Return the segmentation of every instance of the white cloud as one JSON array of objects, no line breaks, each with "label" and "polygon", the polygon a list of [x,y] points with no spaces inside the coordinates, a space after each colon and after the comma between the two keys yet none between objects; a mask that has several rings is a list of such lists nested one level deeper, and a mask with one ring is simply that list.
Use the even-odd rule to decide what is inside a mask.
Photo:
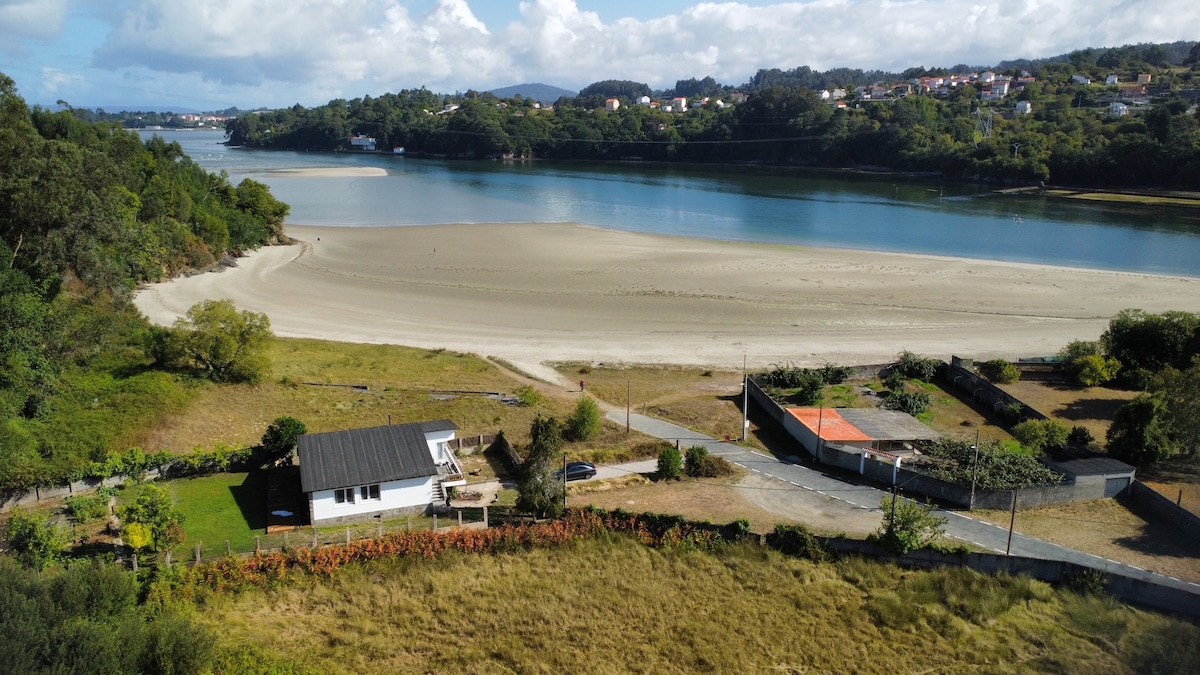
[{"label": "white cloud", "polygon": [[46,41],[54,38],[59,34],[67,14],[68,0],[0,0],[0,53],[16,55],[26,51],[25,42],[30,39]]},{"label": "white cloud", "polygon": [[[95,56],[95,65],[113,69],[146,68],[167,73],[194,74],[215,85],[256,92],[278,104],[299,99],[311,104],[328,98],[427,86],[436,91],[479,89],[534,80],[573,88],[607,77],[643,81],[656,87],[672,85],[676,79],[709,75],[732,85],[747,81],[759,68],[809,66],[820,69],[842,66],[898,70],[917,65],[990,64],[1009,58],[1048,56],[1084,47],[1196,38],[1189,33],[1200,24],[1200,4],[1192,0],[975,0],[816,0],[752,6],[736,2],[701,2],[675,14],[647,20],[621,19],[605,23],[596,12],[581,9],[575,0],[530,0],[520,3],[520,19],[505,26],[485,26],[472,11],[469,0],[439,0],[426,14],[414,15],[398,0],[208,0],[199,4],[167,0],[133,0],[125,4],[118,23]],[[0,12],[29,4],[0,1]]]}]

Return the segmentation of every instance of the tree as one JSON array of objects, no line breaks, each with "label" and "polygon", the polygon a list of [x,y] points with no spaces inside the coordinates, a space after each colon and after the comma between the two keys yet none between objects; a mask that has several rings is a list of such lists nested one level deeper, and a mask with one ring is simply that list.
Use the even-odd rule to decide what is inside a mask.
[{"label": "tree", "polygon": [[268,456],[281,456],[291,451],[296,447],[299,437],[305,434],[307,430],[304,423],[290,416],[282,416],[275,419],[267,428],[261,440],[261,445]]},{"label": "tree", "polygon": [[583,394],[578,400],[573,412],[566,422],[564,433],[565,439],[573,441],[586,441],[591,439],[599,433],[601,426],[601,415],[596,400]]},{"label": "tree", "polygon": [[685,471],[688,476],[693,477],[699,477],[703,475],[704,471],[704,464],[709,455],[707,448],[701,445],[696,445],[688,448],[686,452]]},{"label": "tree", "polygon": [[1079,358],[1069,364],[1069,372],[1073,372],[1075,381],[1082,386],[1089,387],[1099,386],[1115,379],[1120,370],[1120,363],[1114,358],[1107,358],[1097,354],[1091,354]]},{"label": "tree", "polygon": [[519,471],[517,509],[544,517],[557,517],[563,513],[565,488],[561,477],[556,477],[554,472],[562,456],[563,439],[560,424],[553,418],[543,418],[539,415],[532,423],[530,431],[531,440],[526,458]]},{"label": "tree", "polygon": [[[153,547],[156,551],[161,547],[169,548],[182,541],[182,531],[180,527],[184,516],[176,509],[167,490],[157,485],[147,484],[142,486],[134,502],[120,509],[118,515],[125,524],[139,524],[149,529],[150,537]],[[134,533],[140,532],[135,528]]]},{"label": "tree", "polygon": [[923,504],[889,494],[882,499],[880,508],[883,514],[883,520],[877,535],[880,543],[897,554],[903,555],[932,543],[942,536],[947,519],[934,514],[935,507],[931,504]]},{"label": "tree", "polygon": [[1187,455],[1195,455],[1200,449],[1200,356],[1196,356],[1190,368],[1181,371],[1168,367],[1152,384],[1151,391],[1161,398],[1165,403],[1163,411],[1169,434],[1178,451]]},{"label": "tree", "polygon": [[657,468],[659,476],[663,479],[677,479],[681,476],[683,464],[683,459],[678,449],[673,446],[668,446],[663,449],[658,457]]},{"label": "tree", "polygon": [[1147,464],[1170,457],[1175,451],[1168,433],[1164,401],[1159,396],[1143,394],[1118,408],[1106,435],[1107,451],[1115,457],[1135,465]]},{"label": "tree", "polygon": [[1036,454],[1065,447],[1070,432],[1065,426],[1055,420],[1025,420],[1015,426],[1012,430],[1012,434],[1020,443],[1023,447]]},{"label": "tree", "polygon": [[40,570],[45,568],[60,557],[69,539],[66,530],[53,522],[48,517],[28,512],[19,507],[14,507],[4,531],[4,537],[11,549],[26,566]]},{"label": "tree", "polygon": [[1016,382],[1020,379],[1020,370],[1012,363],[1003,359],[993,359],[981,364],[981,370],[987,378],[993,382],[1001,384],[1008,384]]},{"label": "tree", "polygon": [[192,366],[216,382],[257,382],[265,373],[269,364],[262,351],[272,336],[269,320],[265,314],[243,311],[239,313],[232,300],[207,300],[192,306],[185,317],[176,321],[173,331],[173,338],[177,343],[180,351]]},{"label": "tree", "polygon": [[892,367],[908,378],[920,379],[927,382],[933,379],[943,364],[935,359],[922,357],[912,352],[906,350],[897,355],[897,360]]}]

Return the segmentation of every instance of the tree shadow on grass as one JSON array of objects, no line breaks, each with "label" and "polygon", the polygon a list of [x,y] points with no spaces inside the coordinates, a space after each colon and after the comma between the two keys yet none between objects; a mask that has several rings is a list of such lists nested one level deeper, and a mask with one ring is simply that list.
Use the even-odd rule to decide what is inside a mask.
[{"label": "tree shadow on grass", "polygon": [[1151,555],[1180,558],[1200,558],[1200,542],[1194,538],[1180,536],[1179,528],[1135,500],[1125,496],[1115,498],[1118,502],[1131,513],[1145,522],[1137,536],[1115,538],[1114,543],[1132,550]]},{"label": "tree shadow on grass", "polygon": [[1082,398],[1058,407],[1053,414],[1059,417],[1073,421],[1086,420],[1112,420],[1117,409],[1129,401],[1121,399]]},{"label": "tree shadow on grass", "polygon": [[267,526],[267,473],[263,471],[251,471],[240,485],[229,486],[230,491],[250,530],[264,530]]}]

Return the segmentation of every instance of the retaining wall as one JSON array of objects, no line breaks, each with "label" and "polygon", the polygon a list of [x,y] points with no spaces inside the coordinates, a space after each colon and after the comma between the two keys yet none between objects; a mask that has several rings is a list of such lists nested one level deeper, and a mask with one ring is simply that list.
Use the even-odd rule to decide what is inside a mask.
[{"label": "retaining wall", "polygon": [[1067,562],[988,553],[953,554],[921,549],[900,557],[872,543],[857,540],[816,537],[835,552],[860,554],[905,567],[926,568],[964,566],[982,573],[1021,575],[1051,583],[1064,583],[1079,575],[1092,570],[1099,570],[1107,573],[1106,590],[1113,596],[1127,603],[1190,617],[1200,617],[1200,591],[1190,591],[1128,576],[1099,567],[1093,567]]}]

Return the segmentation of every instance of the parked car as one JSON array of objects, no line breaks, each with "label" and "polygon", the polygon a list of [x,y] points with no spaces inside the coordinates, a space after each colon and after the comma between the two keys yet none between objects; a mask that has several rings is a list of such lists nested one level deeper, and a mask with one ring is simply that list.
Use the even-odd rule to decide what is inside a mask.
[{"label": "parked car", "polygon": [[[589,479],[595,476],[597,472],[593,464],[585,462],[571,462],[566,465],[566,481]],[[561,480],[563,476],[563,470],[559,469],[555,474],[557,478]]]}]

